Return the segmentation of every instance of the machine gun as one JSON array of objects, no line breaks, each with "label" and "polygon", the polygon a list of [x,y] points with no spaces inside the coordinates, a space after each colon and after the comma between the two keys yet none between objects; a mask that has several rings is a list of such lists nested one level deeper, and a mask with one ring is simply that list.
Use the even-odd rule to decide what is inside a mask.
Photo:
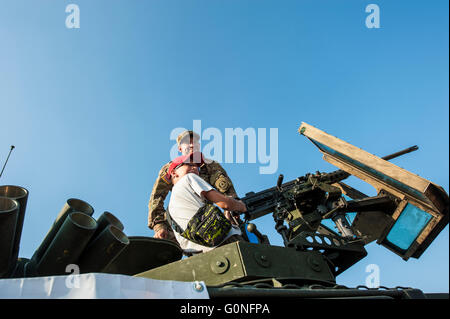
[{"label": "machine gun", "polygon": [[[320,249],[332,265],[331,269],[335,269],[335,275],[340,273],[362,258],[366,256],[363,238],[353,230],[346,217],[347,212],[363,212],[382,211],[389,216],[394,212],[397,203],[397,199],[387,194],[382,194],[374,197],[360,196],[361,198],[348,201],[343,197],[342,190],[336,184],[348,178],[350,174],[340,169],[329,173],[318,172],[299,177],[283,184],[284,175],[279,175],[276,186],[256,193],[250,192],[240,199],[246,204],[247,210],[244,214],[244,226],[248,222],[272,213],[277,231],[281,236],[286,247],[293,247],[301,250]],[[247,227],[248,231],[256,235],[260,243],[269,244],[267,236],[261,234],[252,222]],[[418,146],[413,146],[382,158],[388,160],[417,150]],[[331,219],[336,225],[339,235],[321,223],[325,219]],[[339,243],[339,248],[332,246],[330,242]],[[321,233],[324,237],[319,237],[316,232]],[[327,239],[330,244],[324,244]],[[318,242],[313,241],[315,237]]]},{"label": "machine gun", "polygon": [[[247,205],[247,210],[244,214],[244,224],[268,214],[272,213],[277,231],[281,236],[286,247],[291,247],[301,251],[313,250],[320,251],[328,261],[335,275],[340,273],[368,254],[363,246],[374,240],[399,255],[406,260],[411,257],[418,258],[438,234],[448,223],[448,195],[442,188],[387,161],[391,159],[418,150],[417,145],[381,158],[377,157],[307,124],[303,122],[298,131],[309,138],[324,155],[324,159],[342,169],[327,173],[307,174],[283,184],[283,175],[279,176],[276,186],[256,193],[251,192],[241,199]],[[352,174],[377,188],[377,196],[370,197],[341,182]],[[248,224],[252,227],[246,228],[256,235],[260,243],[268,243],[267,237],[259,233],[253,224]],[[338,233],[321,223],[326,219],[330,219],[335,223]],[[349,223],[346,215],[351,212],[357,213],[353,223]]]},{"label": "machine gun", "polygon": [[[322,219],[332,218],[342,236],[346,238],[355,238],[354,234],[344,215],[345,212],[367,211],[383,209],[391,211],[394,206],[393,199],[387,196],[380,196],[349,201],[345,201],[340,188],[332,185],[349,177],[350,174],[342,170],[338,170],[328,173],[317,172],[314,174],[307,174],[283,184],[284,175],[279,175],[276,186],[259,192],[249,192],[241,199],[246,205],[245,221],[250,221],[273,212],[276,224],[275,228],[281,235],[285,244],[298,233],[304,230],[317,231]],[[381,158],[387,160],[418,150],[416,145]],[[256,233],[259,240],[262,244],[266,239]],[[283,225],[285,220],[289,222],[290,229]],[[252,226],[254,234],[256,229]]]}]

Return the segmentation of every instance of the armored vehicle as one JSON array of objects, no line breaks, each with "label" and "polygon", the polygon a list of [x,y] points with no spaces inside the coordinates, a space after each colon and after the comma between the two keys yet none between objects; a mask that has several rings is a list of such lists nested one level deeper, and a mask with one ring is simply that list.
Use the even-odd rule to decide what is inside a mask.
[{"label": "armored vehicle", "polygon": [[[249,209],[239,219],[247,241],[233,243],[218,247],[209,252],[193,254],[183,251],[172,241],[139,236],[125,236],[123,224],[109,212],[105,212],[96,221],[92,216],[94,209],[87,202],[72,198],[67,201],[41,244],[31,258],[18,258],[18,248],[28,194],[27,190],[17,186],[0,186],[0,230],[3,238],[0,249],[0,277],[5,278],[22,278],[42,276],[64,275],[68,264],[77,264],[83,274],[93,272],[125,275],[163,280],[171,280],[197,283],[196,289],[207,289],[210,298],[233,297],[284,297],[307,298],[383,298],[396,299],[448,297],[448,294],[426,294],[419,289],[399,287],[391,288],[384,287],[372,288],[361,286],[350,288],[336,284],[336,277],[367,256],[365,246],[374,241],[406,261],[410,258],[419,258],[448,223],[449,197],[442,187],[393,164],[388,160],[418,149],[414,147],[380,158],[303,122],[297,131],[316,145],[325,160],[339,169],[329,173],[315,172],[284,183],[282,174],[274,187],[257,192],[249,192],[241,199]],[[272,213],[275,228],[281,237],[284,246],[271,245],[268,237],[258,231],[255,224],[259,218]],[[377,196],[369,196],[342,182],[351,175],[375,187]],[[333,229],[324,224],[323,220],[331,220],[337,228]],[[347,216],[348,212],[357,214],[350,224]]]}]

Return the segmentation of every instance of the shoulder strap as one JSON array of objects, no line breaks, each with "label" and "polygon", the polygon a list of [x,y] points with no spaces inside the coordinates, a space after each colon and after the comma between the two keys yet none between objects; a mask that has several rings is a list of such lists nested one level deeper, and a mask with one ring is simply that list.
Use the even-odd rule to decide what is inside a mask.
[{"label": "shoulder strap", "polygon": [[171,218],[170,213],[168,208],[167,207],[166,214],[166,218],[169,223],[174,230],[180,234],[181,234],[185,231],[175,222],[175,220]]}]

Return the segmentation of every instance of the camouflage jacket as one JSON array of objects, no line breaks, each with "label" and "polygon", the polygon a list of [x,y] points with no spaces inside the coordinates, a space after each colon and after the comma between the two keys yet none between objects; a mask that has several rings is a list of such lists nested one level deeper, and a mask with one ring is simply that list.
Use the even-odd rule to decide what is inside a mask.
[{"label": "camouflage jacket", "polygon": [[[148,206],[149,210],[148,217],[148,227],[156,231],[164,227],[169,230],[171,230],[171,228],[166,220],[165,214],[164,201],[172,187],[173,186],[171,182],[167,177],[167,171],[171,162],[169,162],[162,167],[160,171],[153,187]],[[205,163],[200,169],[199,175],[212,186],[220,192],[226,195],[236,198],[237,196],[233,185],[226,172],[220,164],[212,160],[209,164]]]}]

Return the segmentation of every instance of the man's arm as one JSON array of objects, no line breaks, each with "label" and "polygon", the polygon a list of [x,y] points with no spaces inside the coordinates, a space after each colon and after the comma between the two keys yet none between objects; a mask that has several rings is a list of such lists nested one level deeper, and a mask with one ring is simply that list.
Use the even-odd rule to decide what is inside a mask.
[{"label": "man's arm", "polygon": [[[219,163],[215,161],[211,161],[210,163],[206,164],[206,170],[209,177],[205,179],[221,193],[225,195],[229,196],[233,198],[238,198],[235,189],[231,180],[223,167]],[[233,224],[236,225],[239,223],[239,217],[233,217],[229,211],[225,209],[224,212],[225,217]]]},{"label": "man's arm", "polygon": [[162,167],[154,184],[150,198],[148,206],[149,210],[148,217],[148,227],[155,231],[154,238],[167,238],[171,229],[165,217],[164,201],[167,195],[171,189],[172,185],[166,178],[167,169],[170,165],[170,162]]},{"label": "man's arm", "polygon": [[208,191],[204,191],[200,194],[210,201],[215,203],[216,205],[225,210],[229,211],[233,211],[246,212],[247,210],[246,206],[245,205],[242,201],[238,200],[236,200],[221,193],[215,190],[212,190]]}]

